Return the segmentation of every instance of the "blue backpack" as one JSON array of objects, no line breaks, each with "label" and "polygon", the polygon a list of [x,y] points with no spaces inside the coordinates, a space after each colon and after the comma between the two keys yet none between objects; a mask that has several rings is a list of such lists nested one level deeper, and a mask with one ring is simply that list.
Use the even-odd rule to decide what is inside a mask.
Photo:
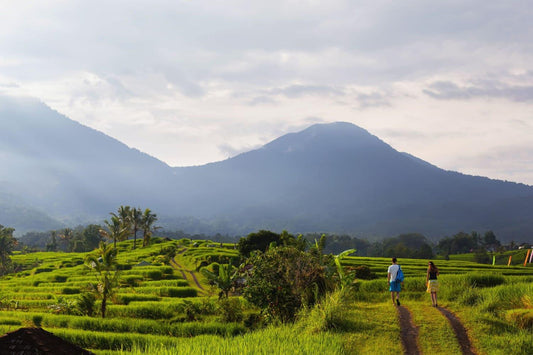
[{"label": "blue backpack", "polygon": [[396,281],[401,282],[405,281],[404,280],[404,274],[401,268],[401,267],[400,265],[398,272],[397,271]]}]

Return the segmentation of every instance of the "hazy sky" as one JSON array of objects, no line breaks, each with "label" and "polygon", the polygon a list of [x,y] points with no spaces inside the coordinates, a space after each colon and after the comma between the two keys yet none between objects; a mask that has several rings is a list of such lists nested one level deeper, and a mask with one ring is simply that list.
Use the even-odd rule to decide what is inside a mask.
[{"label": "hazy sky", "polygon": [[173,166],[194,165],[220,160],[259,146],[283,134],[299,130],[318,122],[348,121],[363,127],[398,150],[408,152],[443,168],[533,185],[533,4],[529,1],[496,0],[396,1],[276,1],[201,1],[19,1],[0,0],[0,94],[34,96],[72,119],[104,132]]}]

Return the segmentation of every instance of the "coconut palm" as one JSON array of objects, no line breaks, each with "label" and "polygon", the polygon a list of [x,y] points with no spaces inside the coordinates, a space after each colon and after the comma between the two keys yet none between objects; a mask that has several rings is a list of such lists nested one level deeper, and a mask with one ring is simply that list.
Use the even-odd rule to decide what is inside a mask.
[{"label": "coconut palm", "polygon": [[85,262],[86,266],[90,268],[96,272],[96,283],[91,285],[94,293],[102,299],[101,308],[101,312],[102,318],[105,318],[106,308],[108,299],[114,292],[118,284],[118,280],[119,274],[117,270],[117,249],[111,247],[104,242],[100,242],[100,248],[96,250],[96,254],[90,254],[86,257]]},{"label": "coconut palm", "polygon": [[113,240],[115,249],[116,249],[116,244],[117,240],[122,241],[128,237],[129,230],[124,225],[119,217],[113,213],[111,213],[110,221],[106,220],[104,222],[108,230],[108,231],[104,230],[100,230],[100,234],[105,238],[110,239],[108,240]]},{"label": "coconut palm", "polygon": [[154,226],[154,224],[157,220],[157,215],[151,212],[151,210],[147,208],[142,215],[140,220],[141,220],[140,226],[142,231],[143,231],[143,246],[147,246],[149,244],[152,233],[152,231],[158,228]]},{"label": "coconut palm", "polygon": [[130,213],[130,217],[132,232],[134,239],[133,249],[137,248],[136,247],[136,235],[139,228],[142,224],[143,214],[140,208],[133,208]]}]

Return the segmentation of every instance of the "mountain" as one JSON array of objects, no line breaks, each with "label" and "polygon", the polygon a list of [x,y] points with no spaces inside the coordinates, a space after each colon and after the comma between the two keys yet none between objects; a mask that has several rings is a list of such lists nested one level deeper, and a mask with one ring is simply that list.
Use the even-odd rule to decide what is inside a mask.
[{"label": "mountain", "polygon": [[[443,170],[408,154],[398,152],[375,136],[352,124],[340,122],[313,126],[300,132],[285,135],[257,150],[245,153],[224,161],[193,168],[176,168],[180,183],[191,186],[190,194],[181,196],[185,206],[193,206],[194,215],[215,220],[219,223],[240,226],[243,231],[261,227],[299,231],[323,231],[353,233],[367,235],[395,235],[405,232],[421,232],[431,236],[441,236],[462,231],[493,229],[506,238],[524,239],[533,231],[530,221],[533,216],[533,187],[524,185],[471,176]],[[176,214],[184,214],[185,210],[177,210]]]},{"label": "mountain", "polygon": [[[286,229],[292,232],[332,232],[357,234],[363,236],[391,236],[409,232],[419,232],[431,237],[440,237],[463,231],[484,231],[492,229],[501,240],[526,240],[533,232],[533,187],[446,171],[406,153],[399,152],[363,129],[344,122],[314,125],[300,132],[285,135],[260,148],[226,160],[201,166],[172,168],[162,162],[101,133],[77,123],[35,101],[0,98],[0,155],[3,167],[0,171],[0,224],[14,226],[18,231],[28,230],[35,220],[42,220],[41,225],[67,224],[100,221],[121,205],[150,208],[160,216],[160,223],[167,228],[182,229],[190,233],[212,233],[245,234],[262,228],[276,230]],[[15,199],[17,208],[32,212],[34,217],[14,219],[14,213],[7,214],[2,206],[15,206]]]},{"label": "mountain", "polygon": [[[97,131],[84,126],[52,110],[43,104],[34,100],[0,97],[0,131],[2,135],[0,142],[0,153],[2,168],[0,174],[0,198],[5,201],[1,194],[12,196],[16,196],[18,205],[50,216],[66,223],[80,223],[95,219],[100,220],[110,212],[116,210],[117,204],[148,205],[163,199],[160,191],[150,189],[150,185],[169,184],[172,173],[171,168],[162,162]],[[20,229],[27,229],[27,226],[15,223]]]}]

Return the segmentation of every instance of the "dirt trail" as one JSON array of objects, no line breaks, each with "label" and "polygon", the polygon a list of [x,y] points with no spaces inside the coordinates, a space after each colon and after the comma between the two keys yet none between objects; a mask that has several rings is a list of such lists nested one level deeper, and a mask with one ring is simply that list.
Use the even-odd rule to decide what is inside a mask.
[{"label": "dirt trail", "polygon": [[418,328],[413,324],[411,315],[408,309],[403,306],[397,306],[398,311],[400,326],[401,330],[400,333],[402,344],[404,348],[404,354],[411,355],[420,355],[421,353],[418,346]]},{"label": "dirt trail", "polygon": [[476,355],[475,349],[473,347],[471,343],[466,330],[462,324],[459,320],[453,313],[446,309],[438,306],[438,310],[447,318],[451,325],[455,333],[457,339],[461,348],[462,354],[469,355]]},{"label": "dirt trail", "polygon": [[194,272],[186,269],[176,261],[176,258],[173,258],[171,264],[175,265],[175,268],[179,270],[185,280],[188,280],[186,273],[189,273],[191,276],[196,285],[200,290],[204,290],[204,289],[197,279],[197,278]]}]

